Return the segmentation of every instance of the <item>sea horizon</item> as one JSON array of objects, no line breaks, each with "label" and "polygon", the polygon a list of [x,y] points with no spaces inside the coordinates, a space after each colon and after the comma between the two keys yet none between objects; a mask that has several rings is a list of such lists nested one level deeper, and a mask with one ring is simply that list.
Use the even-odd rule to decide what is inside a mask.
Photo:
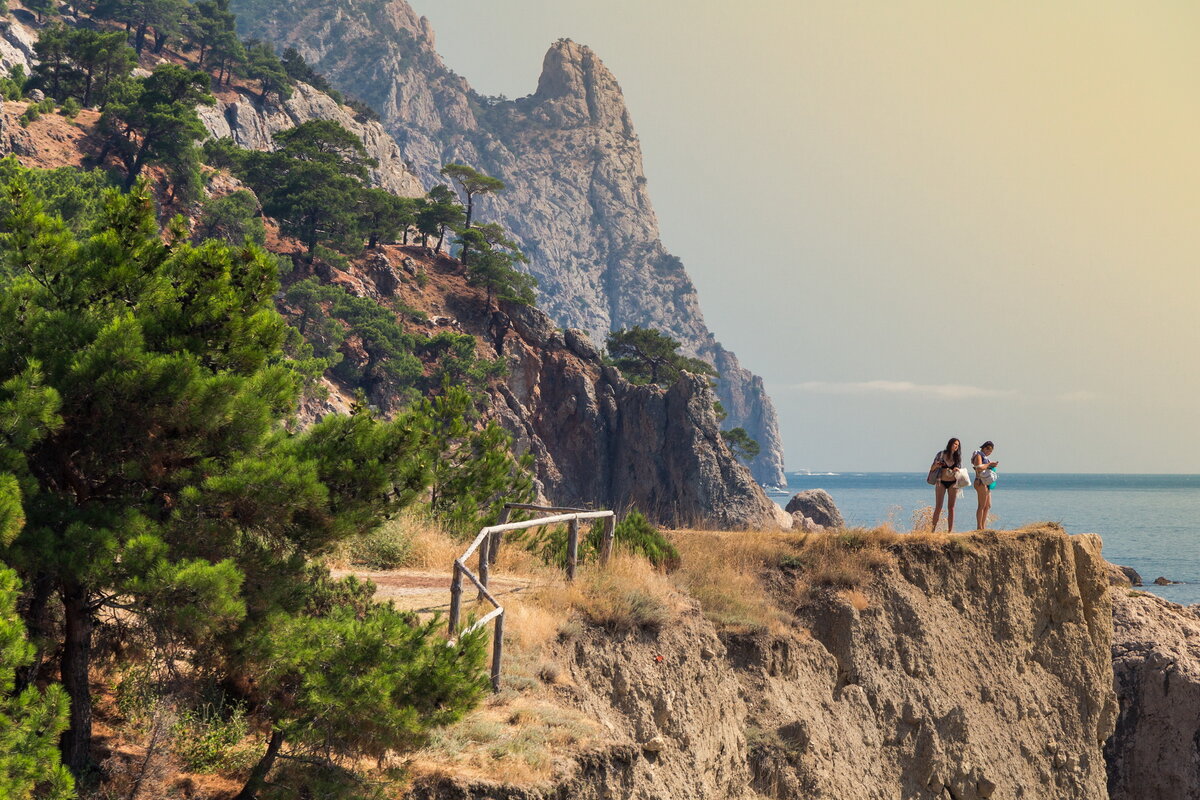
[{"label": "sea horizon", "polygon": [[[1060,523],[1069,533],[1096,533],[1103,539],[1106,560],[1135,569],[1143,578],[1143,590],[1184,605],[1200,604],[1200,474],[1162,473],[1050,473],[1001,471],[993,497],[993,528],[1004,531],[1042,522]],[[849,526],[871,528],[886,524],[902,532],[911,531],[913,515],[934,504],[934,488],[925,483],[925,472],[814,471],[788,470],[788,486],[765,489],[770,498],[783,507],[794,492],[818,488],[828,490]],[[968,488],[956,502],[955,533],[974,530],[975,493]],[[1159,576],[1176,582],[1162,587],[1151,584]]]}]

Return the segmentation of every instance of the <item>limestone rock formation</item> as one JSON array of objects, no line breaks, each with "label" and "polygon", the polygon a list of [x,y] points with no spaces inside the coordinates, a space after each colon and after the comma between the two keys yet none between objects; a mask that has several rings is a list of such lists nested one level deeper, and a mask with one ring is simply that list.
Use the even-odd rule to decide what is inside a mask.
[{"label": "limestone rock formation", "polygon": [[1109,771],[1108,789],[1111,800],[1189,800],[1200,797],[1200,678],[1200,610],[1196,607],[1184,607],[1145,593],[1115,590],[1113,602],[1113,672],[1119,709],[1116,730],[1104,749]]},{"label": "limestone rock formation", "polygon": [[358,95],[378,110],[405,158],[428,186],[445,180],[437,173],[442,164],[459,160],[505,180],[508,190],[479,200],[482,219],[494,219],[513,231],[531,260],[530,269],[540,282],[539,301],[559,326],[584,329],[599,344],[609,330],[637,325],[657,327],[682,342],[687,353],[711,361],[723,377],[717,392],[729,415],[728,425],[744,427],[763,450],[751,468],[761,483],[785,484],[781,444],[775,412],[760,380],[739,365],[735,356],[720,345],[703,321],[695,289],[680,261],[664,249],[643,173],[640,146],[617,81],[591,49],[568,40],[556,41],[547,52],[535,94],[512,101],[481,96],[440,61],[428,22],[401,0],[368,5],[346,2],[235,0],[233,6],[245,33],[295,48],[336,86]]},{"label": "limestone rock formation", "polygon": [[812,489],[796,493],[791,499],[785,508],[787,512],[801,515],[826,528],[845,528],[845,522],[832,497],[823,489]]},{"label": "limestone rock formation", "polygon": [[379,163],[369,171],[371,183],[403,196],[421,196],[425,191],[421,181],[406,165],[396,142],[378,122],[358,120],[352,110],[338,104],[328,95],[304,83],[297,83],[290,98],[280,103],[273,98],[263,102],[245,95],[235,100],[220,101],[214,106],[199,106],[198,111],[206,128],[214,138],[230,137],[241,147],[257,150],[274,150],[273,134],[311,120],[330,119],[338,122],[363,140],[368,155]]}]

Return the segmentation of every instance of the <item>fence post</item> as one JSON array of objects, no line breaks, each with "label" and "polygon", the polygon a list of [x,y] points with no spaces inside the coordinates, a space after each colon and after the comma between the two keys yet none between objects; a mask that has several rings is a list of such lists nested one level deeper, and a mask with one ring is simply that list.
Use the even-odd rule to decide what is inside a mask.
[{"label": "fence post", "polygon": [[455,560],[451,589],[451,603],[449,617],[449,632],[450,636],[455,636],[459,624],[461,609],[462,581],[462,576],[461,569],[457,560]]},{"label": "fence post", "polygon": [[[489,564],[494,564],[497,560],[503,533],[498,531],[489,536],[488,552],[489,550],[488,560]],[[505,525],[509,520],[511,510],[506,504],[500,514],[497,525]]]},{"label": "fence post", "polygon": [[567,576],[569,582],[574,580],[577,562],[578,547],[579,522],[578,518],[572,518],[569,522],[568,546],[567,555]]},{"label": "fence post", "polygon": [[505,614],[503,610],[494,621],[493,654],[491,673],[491,681],[494,692],[499,692],[500,688],[501,660],[502,662],[503,646],[504,620]]},{"label": "fence post", "polygon": [[[490,534],[481,545],[479,552],[479,579],[484,588],[488,587],[489,575],[489,556],[491,541],[494,534]],[[477,599],[481,600],[485,598],[481,590],[478,595]]]},{"label": "fence post", "polygon": [[615,514],[605,518],[600,558],[601,565],[606,565],[611,557],[614,544],[616,519]]}]

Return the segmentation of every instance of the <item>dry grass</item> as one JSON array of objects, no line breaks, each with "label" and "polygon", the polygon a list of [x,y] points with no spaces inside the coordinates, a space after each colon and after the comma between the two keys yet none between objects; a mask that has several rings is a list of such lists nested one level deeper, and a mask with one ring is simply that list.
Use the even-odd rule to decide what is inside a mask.
[{"label": "dry grass", "polygon": [[675,574],[679,586],[699,602],[706,617],[720,629],[738,632],[765,630],[780,631],[784,626],[785,615],[771,598],[764,582],[765,573],[794,556],[797,537],[778,533],[753,532],[675,531],[669,537],[681,554],[681,567]]},{"label": "dry grass", "polygon": [[523,696],[507,700],[502,694],[456,724],[437,731],[427,746],[413,755],[408,765],[415,775],[451,775],[459,778],[482,779],[526,786],[545,782],[569,768],[572,756],[598,741],[603,733],[598,724],[579,711],[562,707],[546,699]]},{"label": "dry grass", "polygon": [[643,558],[617,551],[606,567],[592,564],[581,566],[573,583],[558,580],[542,588],[537,595],[537,601],[543,608],[560,610],[565,620],[570,613],[577,613],[592,623],[615,630],[634,630],[640,628],[656,628],[667,622],[680,606],[680,599],[670,580]]}]

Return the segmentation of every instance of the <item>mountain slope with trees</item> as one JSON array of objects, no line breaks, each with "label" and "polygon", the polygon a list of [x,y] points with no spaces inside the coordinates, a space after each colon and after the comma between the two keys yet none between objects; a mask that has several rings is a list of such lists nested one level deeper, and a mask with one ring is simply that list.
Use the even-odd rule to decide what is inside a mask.
[{"label": "mountain slope with trees", "polygon": [[376,108],[407,160],[428,185],[441,181],[440,168],[451,161],[470,165],[509,184],[505,192],[481,198],[481,205],[517,239],[541,288],[541,305],[560,326],[584,328],[598,345],[610,331],[638,325],[658,329],[682,343],[686,353],[713,364],[722,377],[716,390],[734,425],[744,427],[763,447],[751,466],[756,478],[766,484],[784,484],[782,447],[775,412],[760,379],[741,367],[734,355],[722,347],[704,323],[696,292],[680,261],[664,249],[647,189],[639,143],[617,81],[591,49],[567,40],[556,42],[547,53],[536,93],[515,101],[481,96],[440,61],[429,24],[401,0],[370,3],[262,0],[233,0],[243,32],[293,48],[340,88],[351,90]]}]

